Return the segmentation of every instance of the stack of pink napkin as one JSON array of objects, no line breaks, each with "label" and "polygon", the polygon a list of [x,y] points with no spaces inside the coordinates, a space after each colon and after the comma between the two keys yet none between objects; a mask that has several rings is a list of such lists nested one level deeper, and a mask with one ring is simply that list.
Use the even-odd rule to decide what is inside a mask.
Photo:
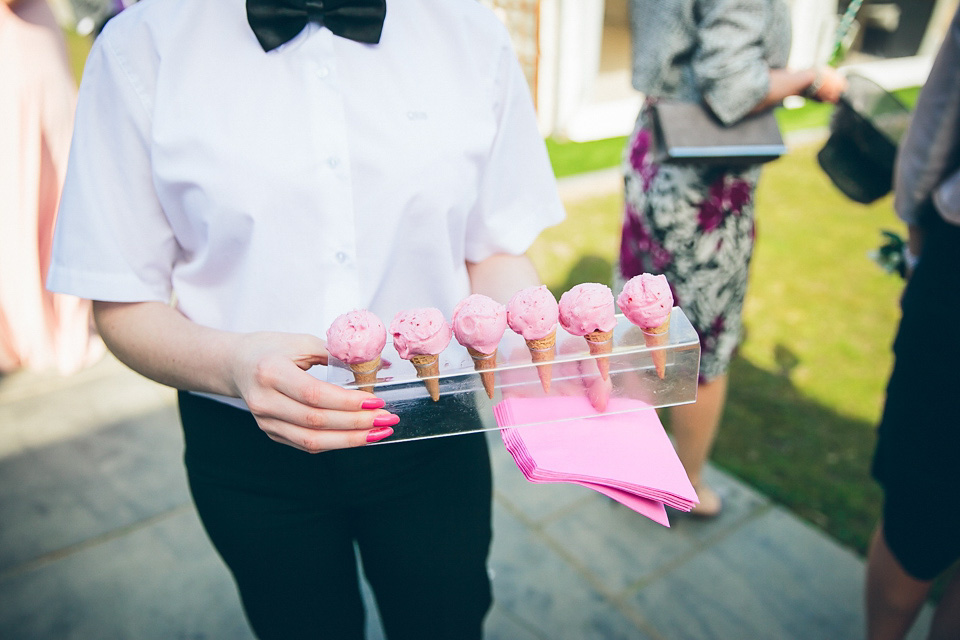
[{"label": "stack of pink napkin", "polygon": [[[506,447],[527,479],[537,483],[564,482],[578,484],[596,490],[665,526],[669,525],[664,505],[688,512],[699,500],[655,411],[639,401],[612,397],[604,414],[598,414],[587,398],[580,396],[531,398],[517,397],[505,399],[493,409]],[[530,425],[518,429],[515,425]]]}]

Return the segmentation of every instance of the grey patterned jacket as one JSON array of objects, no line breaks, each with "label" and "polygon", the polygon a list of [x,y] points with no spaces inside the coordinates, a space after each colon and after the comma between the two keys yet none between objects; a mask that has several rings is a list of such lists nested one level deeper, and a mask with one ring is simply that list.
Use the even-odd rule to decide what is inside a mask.
[{"label": "grey patterned jacket", "polygon": [[958,9],[942,44],[926,82],[919,96],[910,126],[900,146],[896,168],[894,205],[898,216],[908,223],[916,223],[920,205],[932,196],[935,207],[944,219],[956,225],[960,225],[960,9]]},{"label": "grey patterned jacket", "polygon": [[790,10],[782,0],[630,0],[630,16],[633,51],[632,86],[649,97],[665,97],[693,102],[704,101],[720,119],[728,124],[737,121],[749,112],[762,100],[769,90],[769,69],[785,67],[790,48]]}]

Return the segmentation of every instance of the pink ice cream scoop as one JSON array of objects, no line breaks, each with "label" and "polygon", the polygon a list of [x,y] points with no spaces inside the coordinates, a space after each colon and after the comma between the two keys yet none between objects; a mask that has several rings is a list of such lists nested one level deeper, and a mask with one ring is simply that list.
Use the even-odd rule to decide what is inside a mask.
[{"label": "pink ice cream scoop", "polygon": [[595,283],[583,283],[575,286],[562,294],[559,303],[559,320],[564,329],[572,335],[585,336],[595,331],[604,332],[612,332],[616,325],[614,301],[611,289],[603,284]]},{"label": "pink ice cream scoop", "polygon": [[506,307],[486,296],[479,294],[473,294],[461,301],[454,309],[452,321],[454,335],[459,343],[466,347],[474,362],[475,370],[479,372],[487,395],[493,400],[495,388],[495,372],[497,352],[500,341],[507,327]]},{"label": "pink ice cream scoop", "polygon": [[452,319],[452,325],[453,333],[459,343],[464,346],[483,354],[492,354],[496,351],[507,326],[506,308],[501,304],[486,296],[479,294],[473,294],[462,300],[454,309]]},{"label": "pink ice cream scoop", "polygon": [[355,364],[373,361],[379,357],[385,345],[386,339],[386,331],[384,325],[376,315],[367,310],[354,310],[337,317],[327,331],[327,349],[331,355],[348,364]]},{"label": "pink ice cream scoop", "polygon": [[559,319],[561,324],[568,333],[584,337],[591,352],[595,357],[602,379],[608,380],[610,363],[607,355],[612,353],[613,341],[613,332],[616,324],[614,300],[610,287],[597,283],[584,283],[575,286],[562,294],[559,303]]},{"label": "pink ice cream scoop", "polygon": [[552,374],[552,363],[555,357],[556,329],[559,317],[558,302],[546,286],[540,285],[521,290],[512,297],[507,306],[507,321],[510,328],[524,338],[532,359],[537,365],[538,373],[544,393],[549,393],[551,388]]},{"label": "pink ice cream scoop", "polygon": [[409,359],[413,356],[439,354],[447,347],[452,336],[452,331],[441,311],[435,308],[422,308],[399,312],[391,322],[390,329],[395,347],[401,358]]},{"label": "pink ice cream scoop", "polygon": [[355,382],[362,391],[373,392],[377,379],[377,373],[381,366],[381,353],[386,343],[386,331],[384,325],[376,315],[367,310],[354,310],[337,317],[327,331],[327,348],[330,354],[349,365],[354,374]]},{"label": "pink ice cream scoop", "polygon": [[643,331],[645,343],[651,350],[650,354],[657,374],[660,379],[665,379],[668,354],[663,347],[669,344],[669,331],[672,308],[674,301],[666,276],[644,273],[629,279],[618,297],[618,303],[625,316]]},{"label": "pink ice cream scoop", "polygon": [[559,317],[559,309],[557,301],[546,286],[541,285],[534,287],[529,287],[518,292],[512,297],[507,306],[507,322],[512,330],[520,335],[526,340],[540,340],[555,332]]},{"label": "pink ice cream scoop", "polygon": [[652,328],[661,326],[669,319],[674,302],[670,287],[665,276],[644,273],[629,279],[616,300],[625,317],[640,328]]},{"label": "pink ice cream scoop", "polygon": [[439,355],[447,346],[452,336],[452,331],[441,311],[435,308],[421,308],[398,313],[391,322],[390,331],[393,337],[393,343],[400,357],[411,361],[416,368],[418,377],[423,378],[431,397],[436,402],[439,398]]}]

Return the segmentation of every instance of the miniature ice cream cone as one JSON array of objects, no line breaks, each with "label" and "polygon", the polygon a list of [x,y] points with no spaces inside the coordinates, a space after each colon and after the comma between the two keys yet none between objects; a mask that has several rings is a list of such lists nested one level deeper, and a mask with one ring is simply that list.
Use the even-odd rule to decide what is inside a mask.
[{"label": "miniature ice cream cone", "polygon": [[422,379],[433,401],[439,401],[439,355],[447,346],[452,336],[452,332],[441,311],[435,308],[423,308],[398,313],[391,322],[390,331],[393,337],[393,342],[399,356],[411,362],[416,369],[418,377]]},{"label": "miniature ice cream cone", "polygon": [[562,295],[559,304],[559,319],[561,324],[568,333],[585,337],[591,354],[595,357],[601,376],[605,381],[609,379],[609,360],[607,356],[613,352],[613,332],[616,325],[613,295],[609,287],[598,283],[583,283],[575,286]]},{"label": "miniature ice cream cone", "polygon": [[360,390],[372,393],[374,389],[374,385],[376,381],[378,372],[381,367],[381,359],[379,356],[374,360],[352,364],[349,365],[355,376],[355,382]]},{"label": "miniature ice cream cone", "polygon": [[613,341],[613,331],[602,331],[596,330],[583,336],[587,341],[590,352],[595,358],[601,377],[605,380],[609,379],[609,360],[605,356],[612,353]]},{"label": "miniature ice cream cone", "polygon": [[418,377],[422,378],[431,398],[435,401],[439,401],[439,378],[430,376],[439,376],[439,359],[438,355],[432,354],[411,356],[410,360],[416,369]]},{"label": "miniature ice cream cone", "polygon": [[668,337],[672,308],[674,299],[665,276],[643,273],[630,279],[625,285],[617,300],[621,310],[629,320],[643,331],[646,346],[653,349],[651,355],[657,375],[661,379],[665,378],[667,353],[661,347],[669,343]]},{"label": "miniature ice cream cone", "polygon": [[457,304],[453,311],[452,326],[453,333],[459,343],[465,347],[474,361],[474,368],[479,374],[486,393],[490,399],[494,398],[496,358],[499,343],[507,327],[506,309],[503,305],[488,297],[481,294],[472,294]]},{"label": "miniature ice cream cone", "polygon": [[489,398],[493,400],[495,388],[495,374],[493,370],[496,366],[496,362],[497,350],[489,354],[483,353],[472,348],[468,347],[467,349],[474,361],[475,370],[479,373],[485,390]]},{"label": "miniature ice cream cone", "polygon": [[[657,327],[642,329],[644,336],[646,346],[649,348],[659,347],[667,344],[669,340],[668,336],[670,321],[669,316],[667,320],[664,324]],[[660,379],[664,379],[665,375],[667,354],[663,349],[656,349],[650,352],[657,374]]]},{"label": "miniature ice cream cone", "polygon": [[537,366],[537,371],[544,393],[550,393],[553,369],[552,364],[556,354],[556,329],[559,315],[558,302],[546,286],[541,285],[521,290],[512,297],[507,306],[507,321],[510,328],[524,338],[532,360]]},{"label": "miniature ice cream cone", "polygon": [[526,344],[532,358],[533,362],[537,364],[538,375],[543,389],[546,394],[550,392],[552,377],[552,363],[555,358],[556,350],[556,331],[555,329],[547,336],[538,340],[526,340]]},{"label": "miniature ice cream cone", "polygon": [[337,317],[327,331],[327,348],[330,354],[347,364],[354,374],[355,382],[361,390],[372,393],[381,364],[381,353],[386,341],[386,330],[379,318],[368,310],[354,310]]}]

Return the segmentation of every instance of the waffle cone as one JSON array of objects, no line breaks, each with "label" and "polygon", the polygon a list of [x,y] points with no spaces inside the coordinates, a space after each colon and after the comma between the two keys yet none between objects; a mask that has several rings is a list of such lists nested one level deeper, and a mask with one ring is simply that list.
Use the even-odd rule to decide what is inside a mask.
[{"label": "waffle cone", "polygon": [[[410,360],[416,368],[418,377],[422,378],[439,375],[439,359],[437,354],[430,354],[428,355],[416,355],[411,357]],[[424,379],[424,383],[433,401],[438,401],[439,397],[439,381],[436,377]]]},{"label": "waffle cone", "polygon": [[496,366],[497,349],[489,354],[483,353],[472,348],[468,347],[467,349],[474,361],[475,370],[479,372],[485,390],[489,398],[493,400],[495,388],[495,374],[493,370]]},{"label": "waffle cone", "polygon": [[603,356],[612,353],[613,346],[613,331],[604,331],[596,330],[584,336],[588,344],[590,352],[596,359],[598,368],[603,379],[606,380],[609,378],[609,359]]},{"label": "waffle cone", "polygon": [[526,344],[531,355],[533,362],[537,364],[537,370],[544,392],[549,394],[552,380],[552,362],[555,358],[556,350],[556,328],[551,333],[543,338],[534,340],[526,340]]},{"label": "waffle cone", "polygon": [[[670,319],[668,316],[667,321],[657,327],[642,329],[644,335],[645,343],[648,348],[661,346],[667,344],[669,339],[668,335],[670,323]],[[665,372],[667,353],[662,348],[651,352],[651,355],[658,377],[662,379],[665,377]]]},{"label": "waffle cone", "polygon": [[381,359],[379,355],[373,360],[349,365],[354,374],[355,382],[358,386],[360,390],[373,393],[374,387],[377,377],[377,373],[381,366]]}]

